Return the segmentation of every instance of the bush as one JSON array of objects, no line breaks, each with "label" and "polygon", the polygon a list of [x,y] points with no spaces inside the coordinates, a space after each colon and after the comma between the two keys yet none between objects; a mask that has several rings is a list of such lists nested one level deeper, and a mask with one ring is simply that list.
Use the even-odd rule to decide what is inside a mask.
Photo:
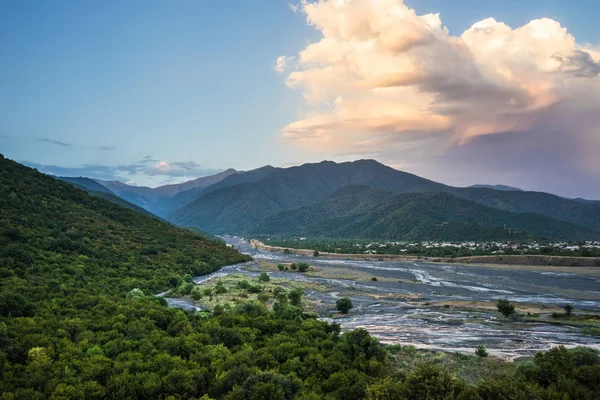
[{"label": "bush", "polygon": [[190,295],[190,297],[194,300],[199,300],[203,297],[202,290],[198,287],[194,287],[191,292]]},{"label": "bush", "polygon": [[134,288],[128,293],[126,297],[129,299],[141,299],[145,298],[145,294],[144,293],[141,289],[137,288]]},{"label": "bush", "polygon": [[224,287],[222,282],[218,282],[215,287],[215,290],[214,290],[216,294],[222,294],[227,292],[227,289]]},{"label": "bush", "polygon": [[270,280],[270,279],[269,275],[265,272],[264,272],[258,277],[259,281],[264,282],[269,282]]},{"label": "bush", "polygon": [[514,314],[515,314],[515,307],[512,303],[511,305],[508,299],[502,299],[497,301],[497,308],[500,313],[505,317],[508,317]]},{"label": "bush", "polygon": [[314,257],[318,257],[319,255],[319,253],[316,249],[313,254]]},{"label": "bush", "polygon": [[277,266],[280,271],[284,271],[286,268],[286,266],[282,264],[280,264]]},{"label": "bush", "polygon": [[257,294],[262,292],[262,287],[258,285],[254,286],[250,286],[248,289],[248,292],[251,293]]},{"label": "bush", "polygon": [[249,282],[247,280],[243,280],[239,282],[238,281],[237,286],[238,288],[244,290],[248,289],[250,286]]},{"label": "bush", "polygon": [[336,310],[343,314],[347,314],[353,307],[353,304],[350,298],[346,297],[345,297],[336,301]]},{"label": "bush", "polygon": [[292,263],[290,266],[290,267],[292,270],[296,270],[297,269],[297,265],[296,263]]},{"label": "bush", "polygon": [[182,281],[189,283],[193,283],[193,280],[191,275],[189,274],[185,274],[182,279],[184,280]]},{"label": "bush", "polygon": [[303,273],[309,270],[309,264],[302,262],[304,263],[298,263],[297,265],[298,271]]},{"label": "bush", "polygon": [[373,277],[372,276],[371,281],[377,282],[375,281],[378,281],[377,277]]},{"label": "bush", "polygon": [[184,296],[190,294],[192,290],[194,287],[193,283],[184,282],[179,288],[178,291],[180,295]]},{"label": "bush", "polygon": [[480,357],[487,357],[488,355],[488,353],[486,349],[483,345],[481,345],[476,349],[475,354]]}]

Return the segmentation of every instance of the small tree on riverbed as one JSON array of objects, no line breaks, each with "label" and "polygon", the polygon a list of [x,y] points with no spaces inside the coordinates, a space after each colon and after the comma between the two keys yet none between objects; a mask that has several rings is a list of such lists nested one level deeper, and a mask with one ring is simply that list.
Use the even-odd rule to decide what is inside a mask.
[{"label": "small tree on riverbed", "polygon": [[514,314],[515,314],[515,307],[512,303],[511,305],[508,299],[502,299],[497,301],[497,308],[500,313],[505,317],[508,317]]},{"label": "small tree on riverbed", "polygon": [[353,307],[353,304],[350,298],[346,297],[345,297],[336,301],[336,308],[339,312],[343,314],[347,314]]},{"label": "small tree on riverbed", "polygon": [[570,304],[568,304],[564,306],[564,309],[566,313],[566,316],[571,316],[573,308]]}]

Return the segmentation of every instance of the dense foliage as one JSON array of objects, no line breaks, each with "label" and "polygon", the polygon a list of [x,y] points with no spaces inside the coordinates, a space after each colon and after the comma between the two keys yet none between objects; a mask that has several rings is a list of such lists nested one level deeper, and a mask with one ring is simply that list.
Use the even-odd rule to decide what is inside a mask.
[{"label": "dense foliage", "polygon": [[195,313],[167,307],[165,300],[152,294],[164,289],[190,285],[192,276],[216,270],[220,265],[244,261],[248,258],[221,244],[113,204],[0,157],[0,399],[202,399],[215,398],[238,399],[363,399],[591,399],[600,395],[600,361],[597,352],[586,349],[566,350],[560,347],[539,355],[504,378],[485,379],[472,387],[437,365],[425,364],[405,375],[397,369],[383,347],[363,329],[341,334],[339,326],[322,322],[301,313],[299,291],[279,296],[271,312],[260,302],[241,303],[234,309]]},{"label": "dense foliage", "polygon": [[594,239],[599,233],[572,223],[532,213],[514,213],[488,207],[444,193],[422,193],[396,194],[371,188],[366,186],[346,186],[326,200],[314,203],[295,209],[283,211],[266,218],[248,230],[252,234],[262,234],[295,236],[403,240],[415,241],[420,240],[458,241],[475,240],[500,240],[521,241],[533,238],[544,238],[578,240]]}]

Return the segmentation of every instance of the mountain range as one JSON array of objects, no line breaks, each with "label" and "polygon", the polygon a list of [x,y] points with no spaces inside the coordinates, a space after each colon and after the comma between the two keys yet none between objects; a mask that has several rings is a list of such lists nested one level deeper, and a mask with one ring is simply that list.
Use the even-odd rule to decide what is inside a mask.
[{"label": "mountain range", "polygon": [[216,234],[269,235],[410,240],[513,240],[538,239],[569,240],[593,240],[600,237],[600,202],[565,198],[548,193],[527,191],[503,185],[477,185],[465,188],[453,187],[388,167],[374,160],[359,160],[352,162],[337,163],[329,161],[286,168],[267,166],[249,171],[226,170],[218,174],[179,184],[154,188],[130,186],[120,182],[97,181],[80,178],[60,178],[98,192],[97,184],[119,197],[178,225],[192,227]]}]

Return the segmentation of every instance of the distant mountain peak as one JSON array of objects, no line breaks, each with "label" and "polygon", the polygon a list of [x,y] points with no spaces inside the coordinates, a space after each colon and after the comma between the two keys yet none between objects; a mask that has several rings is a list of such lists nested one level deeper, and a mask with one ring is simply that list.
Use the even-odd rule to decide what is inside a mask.
[{"label": "distant mountain peak", "polygon": [[523,191],[522,189],[506,185],[496,184],[497,185],[481,184],[476,184],[468,187],[475,188],[485,188],[503,191]]}]

